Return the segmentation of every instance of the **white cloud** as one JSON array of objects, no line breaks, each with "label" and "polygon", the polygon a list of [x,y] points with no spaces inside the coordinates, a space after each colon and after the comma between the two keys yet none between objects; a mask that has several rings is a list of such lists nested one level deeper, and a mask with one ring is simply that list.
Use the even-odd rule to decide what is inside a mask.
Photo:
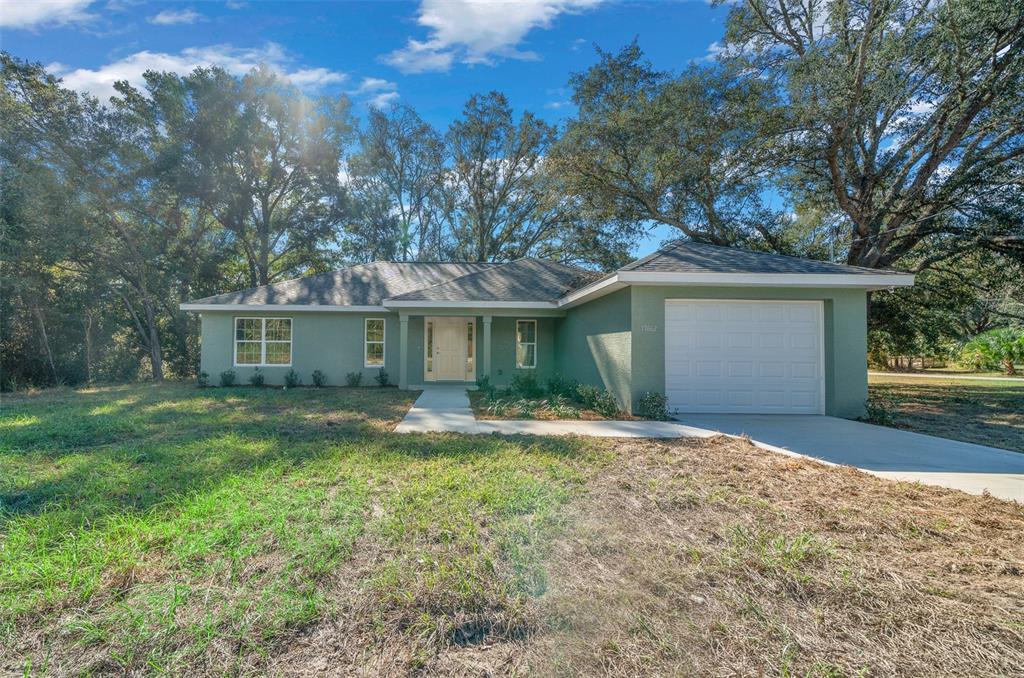
[{"label": "white cloud", "polygon": [[11,28],[29,28],[40,25],[51,24],[65,24],[86,21],[94,17],[85,11],[93,0],[5,0],[0,5],[0,26]]},{"label": "white cloud", "polygon": [[356,96],[368,97],[366,101],[367,105],[376,108],[383,108],[390,104],[394,103],[400,96],[397,90],[397,84],[391,81],[379,78],[365,77],[356,89],[353,90],[349,93]]},{"label": "white cloud", "polygon": [[240,0],[228,0],[224,5],[229,9],[236,10],[245,8],[249,5],[247,2]]},{"label": "white cloud", "polygon": [[206,20],[203,15],[190,9],[184,9],[182,10],[164,10],[153,16],[148,19],[150,23],[158,25],[168,25],[191,24]]},{"label": "white cloud", "polygon": [[548,28],[559,14],[582,11],[598,4],[604,0],[519,0],[512,2],[497,0],[421,0],[417,22],[431,31],[426,40],[409,39],[405,47],[383,56],[383,60],[406,73],[448,70],[455,61],[472,64],[491,64],[495,58],[536,59],[536,53],[515,49],[533,28]]},{"label": "white cloud", "polygon": [[96,69],[71,69],[59,64],[52,65],[47,69],[63,79],[65,86],[79,91],[88,92],[104,101],[115,94],[114,82],[125,80],[136,87],[144,84],[143,75],[148,70],[186,74],[201,66],[219,66],[233,75],[242,76],[261,63],[290,79],[299,88],[314,90],[329,84],[342,82],[347,76],[343,73],[322,68],[292,69],[290,64],[293,60],[281,46],[271,42],[260,48],[239,48],[228,45],[217,45],[200,48],[188,48],[177,54],[146,51],[138,52]]}]

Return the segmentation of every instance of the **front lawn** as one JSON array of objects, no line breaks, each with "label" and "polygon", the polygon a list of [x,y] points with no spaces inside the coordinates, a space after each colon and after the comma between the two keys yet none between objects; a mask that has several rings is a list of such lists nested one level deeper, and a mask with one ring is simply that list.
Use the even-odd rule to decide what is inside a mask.
[{"label": "front lawn", "polygon": [[260,390],[143,385],[6,397],[0,407],[0,674],[342,675],[858,675],[1008,675],[1024,664],[1024,507],[938,488],[888,482],[862,473],[775,455],[730,438],[661,442],[391,433],[415,395],[391,389]]},{"label": "front lawn", "polygon": [[869,391],[872,401],[881,405],[889,414],[888,424],[922,433],[1017,451],[1024,452],[1024,382],[933,378],[869,375]]}]

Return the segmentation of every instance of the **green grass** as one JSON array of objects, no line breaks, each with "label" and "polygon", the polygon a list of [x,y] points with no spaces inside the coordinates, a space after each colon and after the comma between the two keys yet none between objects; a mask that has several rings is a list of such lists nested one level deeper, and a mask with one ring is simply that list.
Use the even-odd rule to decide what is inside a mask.
[{"label": "green grass", "polygon": [[160,673],[184,670],[237,673],[259,670],[262,659],[304,627],[361,611],[369,643],[386,643],[391,634],[400,634],[425,653],[465,635],[466,615],[477,615],[479,624],[512,630],[526,622],[524,606],[547,587],[544,553],[559,521],[558,508],[580,488],[587,451],[577,441],[538,445],[510,439],[395,435],[388,432],[415,396],[392,389],[259,390],[247,388],[197,390],[191,387],[142,385],[4,398],[0,418],[0,645],[0,666],[67,667],[89,671]]},{"label": "green grass", "polygon": [[871,375],[869,379],[870,396],[892,403],[889,407],[892,423],[901,428],[932,435],[1024,452],[1024,382],[971,380],[961,379],[884,376]]}]

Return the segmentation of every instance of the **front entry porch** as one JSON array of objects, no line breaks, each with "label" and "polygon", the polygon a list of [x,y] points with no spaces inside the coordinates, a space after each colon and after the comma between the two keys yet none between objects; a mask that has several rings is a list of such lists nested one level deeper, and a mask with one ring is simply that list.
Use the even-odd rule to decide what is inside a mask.
[{"label": "front entry porch", "polygon": [[399,388],[409,388],[410,384],[474,384],[480,377],[489,376],[492,319],[491,315],[430,315],[414,316],[400,314],[400,361]]}]

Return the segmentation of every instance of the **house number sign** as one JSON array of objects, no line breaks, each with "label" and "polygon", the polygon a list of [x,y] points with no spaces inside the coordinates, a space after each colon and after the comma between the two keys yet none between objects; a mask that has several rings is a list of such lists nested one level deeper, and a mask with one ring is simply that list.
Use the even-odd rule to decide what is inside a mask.
[{"label": "house number sign", "polygon": [[645,324],[640,326],[641,332],[657,332],[658,326],[653,324]]}]

